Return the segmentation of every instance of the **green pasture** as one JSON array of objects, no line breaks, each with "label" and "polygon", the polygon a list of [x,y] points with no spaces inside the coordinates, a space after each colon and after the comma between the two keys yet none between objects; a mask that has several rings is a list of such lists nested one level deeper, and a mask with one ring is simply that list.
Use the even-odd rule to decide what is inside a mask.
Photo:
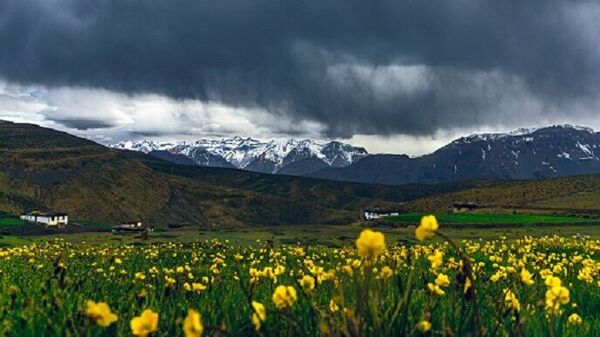
[{"label": "green pasture", "polygon": [[[594,218],[587,218],[571,216],[538,214],[511,214],[507,213],[503,214],[467,213],[437,213],[436,216],[440,223],[455,224],[521,224],[525,225],[536,224],[554,224],[573,223],[600,222],[600,219]],[[396,223],[412,223],[417,224],[425,213],[407,213],[396,216],[385,217],[386,220]]]}]

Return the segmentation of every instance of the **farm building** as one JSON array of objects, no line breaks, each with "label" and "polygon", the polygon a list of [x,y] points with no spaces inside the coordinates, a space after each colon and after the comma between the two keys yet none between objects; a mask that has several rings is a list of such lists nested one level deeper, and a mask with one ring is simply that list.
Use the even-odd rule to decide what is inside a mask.
[{"label": "farm building", "polygon": [[479,205],[475,203],[468,202],[466,203],[454,203],[451,208],[452,213],[459,213],[470,212],[480,207],[479,206]]},{"label": "farm building", "polygon": [[146,229],[147,228],[143,225],[142,221],[127,221],[113,227],[113,231],[118,231],[116,232],[123,231],[142,231]]},{"label": "farm building", "polygon": [[20,219],[28,222],[33,223],[45,224],[46,226],[57,227],[65,227],[68,223],[68,213],[51,213],[31,212],[33,213],[23,214],[20,217]]},{"label": "farm building", "polygon": [[382,209],[367,209],[364,211],[363,218],[366,220],[373,220],[389,216],[396,216],[400,214],[400,212],[396,210]]}]

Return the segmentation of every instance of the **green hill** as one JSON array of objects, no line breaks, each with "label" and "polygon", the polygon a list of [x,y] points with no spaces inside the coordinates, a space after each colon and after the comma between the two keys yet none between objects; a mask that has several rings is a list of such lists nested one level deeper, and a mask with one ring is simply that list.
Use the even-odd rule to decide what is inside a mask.
[{"label": "green hill", "polygon": [[407,204],[406,209],[413,211],[444,211],[455,202],[474,202],[485,208],[493,210],[526,210],[538,212],[559,212],[600,213],[600,175],[585,175],[572,177],[530,181],[517,181],[501,183],[494,185],[482,186],[444,194],[420,198]]},{"label": "green hill", "polygon": [[114,223],[129,219],[138,219],[157,225],[182,222],[227,227],[261,225],[333,223],[348,223],[358,219],[362,208],[374,205],[385,206],[437,193],[475,186],[470,183],[435,185],[409,185],[396,187],[337,182],[307,178],[261,174],[237,170],[176,165],[139,153],[110,149],[90,141],[61,132],[29,124],[20,124],[0,121],[0,211],[15,214],[26,211],[36,210],[67,211],[73,219]]}]

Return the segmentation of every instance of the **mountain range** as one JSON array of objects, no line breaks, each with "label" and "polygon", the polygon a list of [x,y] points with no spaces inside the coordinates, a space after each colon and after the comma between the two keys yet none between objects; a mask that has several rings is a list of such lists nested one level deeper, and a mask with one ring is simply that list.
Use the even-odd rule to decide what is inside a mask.
[{"label": "mountain range", "polygon": [[250,138],[231,137],[219,139],[203,139],[193,142],[157,142],[149,140],[133,141],[124,141],[111,145],[112,148],[127,150],[140,151],[174,163],[214,167],[234,168],[257,172],[293,175],[308,175],[324,168],[340,168],[345,167],[368,155],[366,149],[334,141],[327,142],[323,141],[287,139],[276,139],[265,142]]},{"label": "mountain range", "polygon": [[471,179],[499,179],[503,180],[552,178],[594,173],[600,173],[600,134],[589,128],[569,125],[556,125],[534,129],[521,129],[507,133],[496,133],[476,134],[460,138],[430,154],[413,158],[406,155],[368,154],[365,149],[338,142],[323,142],[307,140],[277,140],[262,142],[249,138],[234,137],[217,140],[202,140],[197,142],[159,143],[145,140],[137,142],[126,141],[113,145],[114,148],[142,151],[174,163],[205,166],[230,167],[260,172],[304,176],[341,181],[394,185],[413,183],[424,183],[429,184]]}]

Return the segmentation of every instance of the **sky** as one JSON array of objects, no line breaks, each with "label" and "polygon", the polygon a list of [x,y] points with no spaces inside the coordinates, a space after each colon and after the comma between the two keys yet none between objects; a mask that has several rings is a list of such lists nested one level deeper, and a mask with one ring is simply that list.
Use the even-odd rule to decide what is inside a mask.
[{"label": "sky", "polygon": [[519,128],[568,123],[600,129],[600,1],[567,0],[510,0],[496,1],[474,0],[325,0],[321,1],[245,0],[0,0],[0,119],[34,123],[62,130],[107,144],[126,139],[186,140],[237,135],[263,139],[284,137],[335,139],[366,147],[370,152],[425,154],[460,136],[477,132],[501,132]]}]

